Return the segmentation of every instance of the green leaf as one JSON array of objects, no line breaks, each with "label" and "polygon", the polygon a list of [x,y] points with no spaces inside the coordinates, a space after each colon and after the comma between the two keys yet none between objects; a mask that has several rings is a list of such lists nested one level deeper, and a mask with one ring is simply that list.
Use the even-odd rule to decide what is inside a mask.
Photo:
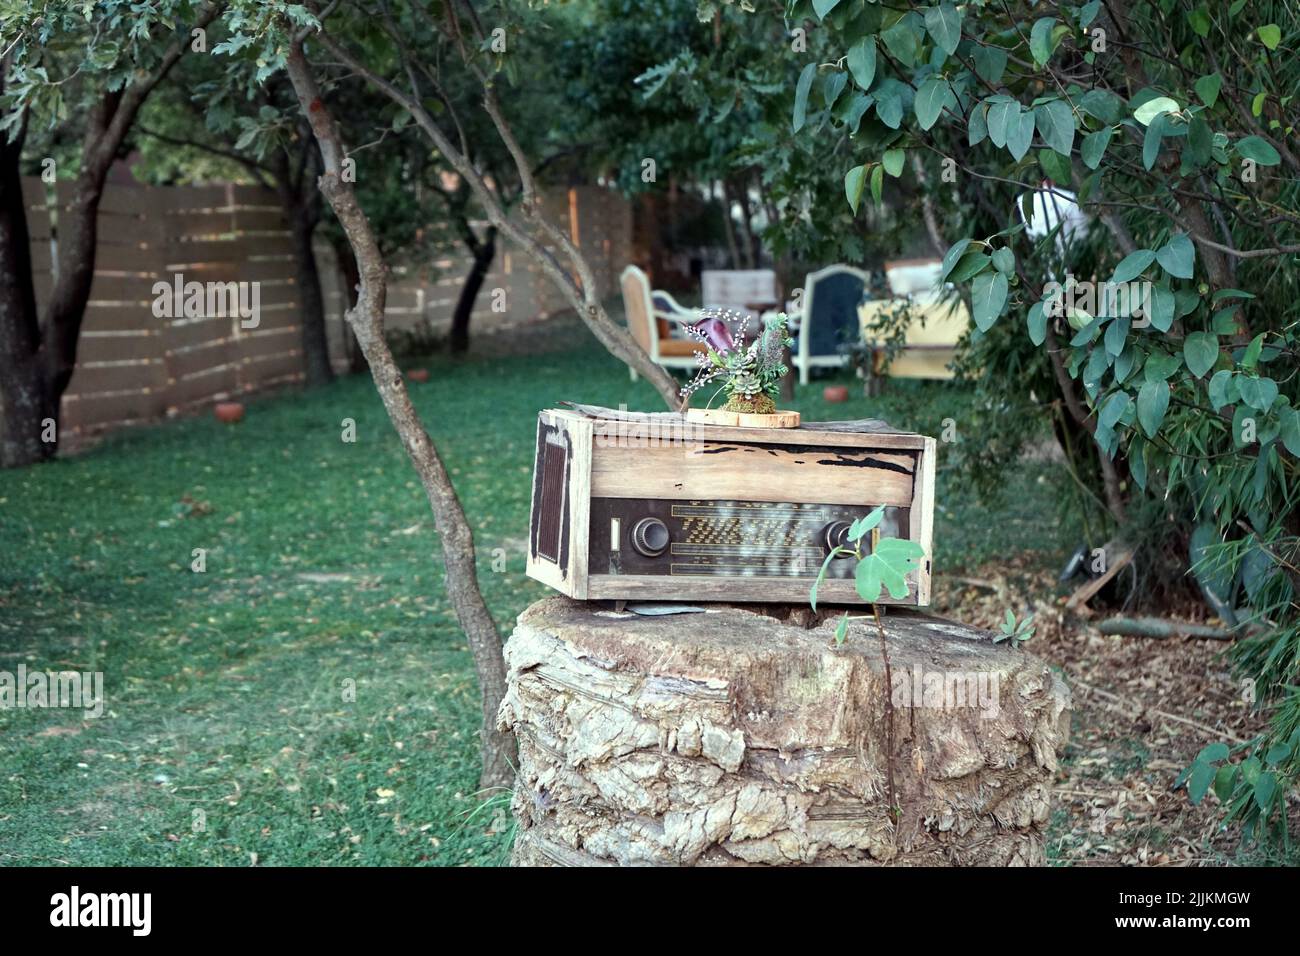
[{"label": "green leaf", "polygon": [[1293,455],[1300,459],[1300,409],[1292,408],[1285,408],[1280,414],[1280,438],[1287,450]]},{"label": "green leaf", "polygon": [[960,259],[947,279],[955,283],[964,282],[981,273],[990,265],[991,257],[974,248]]},{"label": "green leaf", "polygon": [[1053,29],[1057,21],[1052,17],[1043,17],[1036,21],[1031,30],[1029,44],[1031,54],[1036,64],[1043,67],[1051,57],[1055,45],[1053,41]]},{"label": "green leaf", "polygon": [[1087,167],[1094,170],[1098,168],[1113,134],[1113,130],[1108,126],[1085,137],[1081,144],[1080,151],[1081,158]]},{"label": "green leaf", "polygon": [[796,88],[793,119],[793,131],[797,132],[805,125],[808,99],[812,84],[817,72],[816,62],[807,64],[800,75]]},{"label": "green leaf", "polygon": [[949,55],[954,54],[961,39],[961,25],[962,15],[953,4],[945,2],[927,10],[924,17],[926,28],[936,45]]},{"label": "green leaf", "polygon": [[1200,115],[1192,116],[1188,128],[1186,157],[1197,167],[1205,165],[1213,158],[1213,136],[1208,125]]},{"label": "green leaf", "polygon": [[832,107],[849,80],[847,74],[842,71],[838,71],[826,75],[822,87],[825,106]]},{"label": "green leaf", "polygon": [[875,77],[877,61],[877,52],[875,36],[867,36],[851,47],[847,55],[847,65],[856,84],[864,91],[869,89]]},{"label": "green leaf", "polygon": [[1170,389],[1168,381],[1148,381],[1140,389],[1137,401],[1137,414],[1138,420],[1148,437],[1154,438],[1158,431],[1167,411],[1170,398]]},{"label": "green leaf", "polygon": [[1280,27],[1276,24],[1267,24],[1258,28],[1256,32],[1261,43],[1270,51],[1276,50],[1281,40],[1281,32]]},{"label": "green leaf", "polygon": [[1280,164],[1280,155],[1274,147],[1260,136],[1252,135],[1243,138],[1236,143],[1236,151],[1242,157],[1253,161],[1262,166],[1272,166]]},{"label": "green leaf", "polygon": [[1277,383],[1270,378],[1249,376],[1238,376],[1237,381],[1241,398],[1249,406],[1262,412],[1267,412],[1277,398],[1279,391]]},{"label": "green leaf", "polygon": [[987,331],[997,319],[1005,305],[1009,289],[1008,278],[1000,272],[992,271],[978,275],[972,282],[972,310],[974,322],[981,331]]},{"label": "green leaf", "polygon": [[1147,357],[1144,367],[1144,377],[1147,382],[1165,381],[1182,367],[1183,363],[1182,357],[1163,352],[1153,352]]},{"label": "green leaf", "polygon": [[1222,84],[1222,77],[1218,72],[1202,77],[1195,82],[1194,88],[1197,95],[1207,108],[1213,108],[1218,98]]},{"label": "green leaf", "polygon": [[1182,232],[1173,236],[1156,254],[1156,258],[1162,268],[1172,276],[1187,279],[1192,278],[1195,253],[1193,244],[1189,237]]},{"label": "green leaf", "polygon": [[1261,811],[1268,812],[1277,791],[1277,780],[1275,774],[1270,771],[1261,772],[1256,781],[1254,791],[1254,799],[1256,804]]},{"label": "green leaf", "polygon": [[842,547],[837,547],[830,550],[821,567],[810,589],[810,605],[813,611],[816,611],[817,605],[817,592],[820,584],[824,578],[830,563],[840,555],[853,553]]},{"label": "green leaf", "polygon": [[1104,346],[1107,354],[1113,358],[1119,356],[1124,347],[1130,327],[1130,320],[1126,318],[1117,318],[1107,326],[1104,336]]},{"label": "green leaf", "polygon": [[983,103],[978,103],[971,110],[968,125],[968,145],[974,146],[983,141],[988,136],[987,117],[987,108]]},{"label": "green leaf", "polygon": [[1221,802],[1227,802],[1232,792],[1236,774],[1236,768],[1230,764],[1226,764],[1218,769],[1214,782],[1214,792]]},{"label": "green leaf", "polygon": [[891,176],[896,178],[900,176],[903,168],[906,154],[904,149],[896,148],[894,149],[886,150],[883,155],[882,162],[886,172]]},{"label": "green leaf", "polygon": [[905,66],[910,67],[915,66],[918,47],[918,38],[906,16],[880,35],[889,52]]},{"label": "green leaf", "polygon": [[837,624],[834,634],[834,639],[837,645],[842,645],[846,638],[849,619],[847,611],[840,619]]},{"label": "green leaf", "polygon": [[892,89],[887,90],[882,87],[876,91],[876,114],[882,123],[892,129],[898,129],[901,124],[903,113],[903,106],[902,101],[898,93]]},{"label": "green leaf", "polygon": [[1198,8],[1187,12],[1186,17],[1195,34],[1203,38],[1208,36],[1212,25],[1212,20],[1207,10],[1203,7]]},{"label": "green leaf", "polygon": [[882,538],[874,551],[860,560],[855,571],[855,586],[860,597],[865,601],[873,603],[879,600],[882,588],[887,589],[891,597],[902,600],[909,594],[905,575],[916,569],[925,553],[919,543],[906,539]]},{"label": "green leaf", "polygon": [[878,526],[883,519],[885,508],[882,504],[867,515],[854,520],[851,524],[846,536],[848,540],[855,543],[861,539],[870,531]]},{"label": "green leaf", "polygon": [[1040,301],[1031,306],[1027,316],[1028,332],[1032,343],[1036,346],[1041,346],[1046,338],[1047,316],[1044,303]]},{"label": "green leaf", "polygon": [[1056,100],[1033,108],[1039,132],[1048,146],[1067,158],[1071,153],[1075,131],[1074,117],[1069,105],[1064,100]]},{"label": "green leaf", "polygon": [[940,282],[947,282],[949,274],[971,244],[973,240],[969,238],[963,238],[954,243],[945,254]]},{"label": "green leaf", "polygon": [[1116,358],[1113,367],[1113,373],[1116,384],[1123,384],[1129,377],[1138,358],[1138,354],[1131,343],[1126,345]]},{"label": "green leaf", "polygon": [[999,47],[980,45],[976,50],[974,56],[974,65],[977,76],[993,87],[1000,86],[1008,60],[1008,54]]},{"label": "green leaf", "polygon": [[1230,753],[1228,746],[1220,740],[1207,745],[1200,751],[1195,759],[1196,763],[1216,762],[1226,759]]},{"label": "green leaf", "polygon": [[1020,104],[1014,100],[1000,100],[991,104],[988,111],[988,128],[989,138],[993,145],[999,148],[1005,148],[1009,136],[1014,130],[1018,122],[1020,111]]},{"label": "green leaf", "polygon": [[883,165],[876,165],[871,169],[870,186],[873,198],[877,206],[881,205],[882,199],[883,177]]},{"label": "green leaf", "polygon": [[1169,112],[1177,112],[1180,108],[1178,102],[1168,97],[1158,96],[1147,101],[1135,110],[1134,117],[1138,122],[1145,126],[1149,125],[1158,115]]},{"label": "green leaf", "polygon": [[862,164],[851,169],[846,173],[844,181],[845,192],[852,211],[856,215],[859,207],[864,187],[867,167]]},{"label": "green leaf", "polygon": [[1140,275],[1147,269],[1156,258],[1156,254],[1153,250],[1140,249],[1126,256],[1117,266],[1111,280],[1114,284],[1128,282]]},{"label": "green leaf", "polygon": [[1188,783],[1188,790],[1190,802],[1194,805],[1198,804],[1207,792],[1217,773],[1216,769],[1212,764],[1204,763],[1198,763],[1193,766]]},{"label": "green leaf", "polygon": [[955,108],[957,104],[956,98],[947,80],[937,76],[931,76],[918,90],[914,99],[914,110],[922,130],[929,130],[945,108]]},{"label": "green leaf", "polygon": [[1254,369],[1258,363],[1260,356],[1262,352],[1265,333],[1259,333],[1250,343],[1243,354],[1240,364],[1243,369],[1250,370]]},{"label": "green leaf", "polygon": [[1220,409],[1235,402],[1239,396],[1239,391],[1234,379],[1234,372],[1229,369],[1223,369],[1216,372],[1210,379],[1207,390],[1212,409],[1217,413]]},{"label": "green leaf", "polygon": [[1008,247],[1003,247],[993,252],[991,258],[995,269],[999,272],[1009,277],[1014,273],[1015,265],[1015,256],[1013,251]]},{"label": "green leaf", "polygon": [[1008,131],[1007,148],[1017,162],[1022,159],[1030,147],[1033,137],[1036,113],[1027,109],[1019,114],[1014,128]]},{"label": "green leaf", "polygon": [[1167,128],[1165,116],[1162,114],[1154,118],[1146,130],[1143,140],[1142,159],[1144,168],[1149,171],[1153,168],[1161,147]]},{"label": "green leaf", "polygon": [[819,20],[823,20],[839,2],[839,0],[812,0],[812,6]]},{"label": "green leaf", "polygon": [[1123,391],[1115,391],[1103,405],[1098,416],[1098,423],[1100,427],[1112,430],[1132,405],[1132,400],[1128,393]]},{"label": "green leaf", "polygon": [[1078,101],[1081,109],[1105,124],[1111,126],[1119,122],[1123,114],[1124,101],[1120,97],[1109,90],[1101,89],[1094,89],[1086,92]]},{"label": "green leaf", "polygon": [[1037,160],[1047,178],[1057,184],[1068,186],[1072,184],[1072,172],[1069,159],[1051,149],[1040,149],[1037,153]]},{"label": "green leaf", "polygon": [[1170,290],[1162,286],[1155,286],[1151,291],[1150,300],[1145,304],[1149,311],[1148,317],[1152,326],[1162,332],[1168,332],[1172,325],[1174,318],[1176,297]]},{"label": "green leaf", "polygon": [[1183,349],[1185,361],[1188,367],[1197,378],[1201,377],[1213,367],[1217,359],[1219,351],[1217,336],[1208,332],[1199,331],[1189,334],[1185,339]]}]

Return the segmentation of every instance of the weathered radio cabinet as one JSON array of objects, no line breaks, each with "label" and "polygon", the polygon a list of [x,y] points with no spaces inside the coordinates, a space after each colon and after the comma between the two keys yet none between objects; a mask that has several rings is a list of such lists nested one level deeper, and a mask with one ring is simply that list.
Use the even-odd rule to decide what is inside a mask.
[{"label": "weathered radio cabinet", "polygon": [[[583,411],[547,410],[539,414],[527,563],[528,575],[578,599],[722,601],[804,603],[823,561],[854,519],[885,505],[880,535],[915,539],[925,550],[919,569],[908,577],[909,597],[896,601],[884,593],[880,603],[927,605],[930,592],[935,440],[893,430],[879,422],[810,423],[795,429],[761,429],[694,425],[673,414],[636,415],[582,406]],[[850,557],[834,559],[818,592],[819,602],[861,604],[852,579],[855,561]]]}]

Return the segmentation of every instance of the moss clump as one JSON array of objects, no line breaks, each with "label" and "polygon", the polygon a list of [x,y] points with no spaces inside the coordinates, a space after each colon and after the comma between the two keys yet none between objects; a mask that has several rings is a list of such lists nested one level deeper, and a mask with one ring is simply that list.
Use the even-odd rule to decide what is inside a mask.
[{"label": "moss clump", "polygon": [[724,406],[724,411],[751,414],[773,414],[777,410],[774,401],[770,396],[760,393],[749,398],[745,398],[739,395],[733,395]]}]

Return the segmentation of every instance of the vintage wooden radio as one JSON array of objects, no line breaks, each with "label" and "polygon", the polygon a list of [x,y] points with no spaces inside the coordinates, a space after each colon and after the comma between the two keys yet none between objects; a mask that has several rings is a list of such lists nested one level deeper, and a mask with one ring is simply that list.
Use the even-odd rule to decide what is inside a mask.
[{"label": "vintage wooden radio", "polygon": [[[690,424],[674,413],[637,414],[577,405],[574,410],[546,410],[539,415],[527,563],[528,575],[578,599],[713,601],[807,603],[811,585],[831,548],[844,541],[850,522],[884,505],[881,535],[914,539],[925,551],[918,570],[909,575],[907,597],[896,601],[883,592],[880,603],[928,605],[931,575],[935,439],[896,431],[877,421],[809,424],[793,429],[762,429]],[[862,604],[852,581],[855,563],[850,556],[833,559],[818,592],[819,602]]]}]

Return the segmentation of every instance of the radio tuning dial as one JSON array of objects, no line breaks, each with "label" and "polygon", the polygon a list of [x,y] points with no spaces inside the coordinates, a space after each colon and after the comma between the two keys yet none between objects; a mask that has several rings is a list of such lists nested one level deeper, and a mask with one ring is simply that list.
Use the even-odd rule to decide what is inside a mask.
[{"label": "radio tuning dial", "polygon": [[637,521],[632,530],[631,539],[634,549],[645,557],[657,557],[666,551],[670,542],[670,533],[665,523],[657,517],[644,517]]},{"label": "radio tuning dial", "polygon": [[[828,551],[832,551],[837,547],[849,547],[848,533],[851,527],[850,521],[832,521],[823,528],[823,542]],[[848,556],[840,553],[839,558]]]}]

